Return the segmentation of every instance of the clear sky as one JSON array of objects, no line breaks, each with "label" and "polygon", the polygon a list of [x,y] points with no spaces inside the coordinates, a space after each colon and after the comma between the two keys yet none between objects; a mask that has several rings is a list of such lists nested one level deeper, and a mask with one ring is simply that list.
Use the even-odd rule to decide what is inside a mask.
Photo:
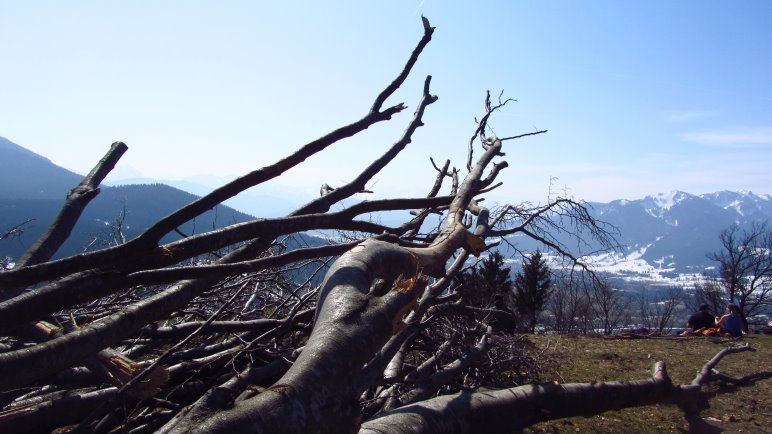
[{"label": "clear sky", "polygon": [[[143,176],[174,180],[203,174],[231,178],[271,162],[328,131],[363,116],[377,93],[394,78],[422,33],[421,13],[438,29],[407,84],[390,102],[416,107],[425,75],[433,75],[432,92],[439,97],[409,146],[390,169],[377,176],[373,189],[381,196],[425,195],[434,176],[428,157],[464,167],[467,142],[482,111],[485,90],[518,99],[490,123],[500,137],[548,128],[549,134],[504,143],[510,166],[500,178],[507,184],[491,197],[498,202],[544,201],[552,184],[578,198],[597,201],[632,199],[670,190],[704,193],[725,189],[772,193],[772,1],[438,1],[150,1],[0,1],[0,134],[74,171],[87,172],[116,139],[130,146],[112,179]],[[354,140],[342,141],[281,181],[299,194],[314,194],[322,182],[335,186],[347,181],[398,138],[413,110],[407,110],[388,125],[375,126]]]}]

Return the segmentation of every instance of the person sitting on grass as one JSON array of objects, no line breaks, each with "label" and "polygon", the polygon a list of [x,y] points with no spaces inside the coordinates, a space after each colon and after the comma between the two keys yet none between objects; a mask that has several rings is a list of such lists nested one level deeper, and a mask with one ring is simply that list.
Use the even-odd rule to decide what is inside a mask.
[{"label": "person sitting on grass", "polygon": [[690,316],[687,321],[687,327],[690,331],[694,332],[698,332],[705,328],[711,327],[715,326],[714,317],[708,313],[708,308],[709,308],[707,304],[701,304],[698,311]]},{"label": "person sitting on grass", "polygon": [[743,323],[739,308],[733,303],[729,303],[727,306],[727,311],[728,313],[721,317],[716,317],[716,325],[720,328],[722,333],[730,333],[734,338],[742,335]]}]

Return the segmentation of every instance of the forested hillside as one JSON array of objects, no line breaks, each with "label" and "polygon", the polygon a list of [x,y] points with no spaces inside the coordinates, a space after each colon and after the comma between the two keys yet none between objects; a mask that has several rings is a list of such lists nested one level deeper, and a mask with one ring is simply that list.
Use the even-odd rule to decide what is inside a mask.
[{"label": "forested hillside", "polygon": [[[40,235],[48,226],[62,207],[67,192],[81,181],[82,176],[54,164],[49,160],[22,147],[0,136],[0,236],[21,225],[16,233],[0,241],[0,257],[18,258]],[[163,184],[102,187],[99,195],[89,204],[70,237],[55,257],[61,257],[122,241],[121,236],[127,240],[133,238],[152,223],[196,199],[194,195]],[[219,205],[179,227],[180,232],[188,235],[249,220],[253,217],[226,206]],[[181,234],[173,233],[164,238],[165,242],[179,238]]]}]

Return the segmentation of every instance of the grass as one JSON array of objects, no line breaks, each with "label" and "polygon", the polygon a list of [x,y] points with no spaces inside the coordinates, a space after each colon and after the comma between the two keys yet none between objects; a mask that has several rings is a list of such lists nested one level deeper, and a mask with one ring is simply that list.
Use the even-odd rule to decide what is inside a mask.
[{"label": "grass", "polygon": [[[754,372],[772,369],[772,335],[750,335],[729,343],[726,339],[701,337],[678,340],[644,339],[607,339],[579,336],[540,336],[531,337],[534,343],[548,354],[560,359],[560,366],[543,380],[567,382],[619,381],[649,378],[655,361],[665,361],[673,384],[689,384],[705,363],[726,346],[748,343],[757,351],[728,355],[717,365],[716,370],[733,377],[739,377]],[[674,404],[663,404],[613,411],[589,418],[579,417],[541,423],[525,431],[529,433],[672,433],[685,432],[772,433],[772,379],[757,381],[754,385],[740,387],[709,385],[703,386],[698,423],[689,424],[684,415]]]}]

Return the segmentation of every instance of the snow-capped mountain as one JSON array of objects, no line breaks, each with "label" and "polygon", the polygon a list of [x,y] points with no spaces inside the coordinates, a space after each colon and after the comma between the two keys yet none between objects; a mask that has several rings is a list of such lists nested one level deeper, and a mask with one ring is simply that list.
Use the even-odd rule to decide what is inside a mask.
[{"label": "snow-capped mountain", "polygon": [[[680,191],[674,191],[669,193],[662,193],[635,200],[617,200],[607,203],[591,203],[593,217],[619,228],[620,234],[617,239],[623,247],[621,252],[598,255],[584,259],[594,264],[597,270],[632,280],[661,281],[667,284],[689,285],[689,281],[702,274],[714,270],[717,264],[707,258],[707,253],[721,251],[719,233],[734,224],[745,227],[754,222],[762,222],[772,219],[772,196],[764,194],[760,195],[747,191],[738,192],[724,191],[708,194],[696,195]],[[516,241],[524,251],[534,250],[542,247],[518,236]]]},{"label": "snow-capped mountain", "polygon": [[720,232],[734,224],[745,227],[754,222],[763,222],[772,218],[772,198],[768,195],[758,195],[748,191],[737,192],[725,191],[707,194],[695,195],[679,191],[673,191],[630,201],[623,200],[592,204],[596,218],[612,224],[620,229],[619,241],[625,247],[621,254],[600,256],[593,258],[600,268],[615,274],[640,275],[655,278],[661,277],[670,279],[699,274],[715,269],[717,264],[706,257],[708,253],[720,251],[721,247],[719,236]]},{"label": "snow-capped mountain", "polygon": [[751,192],[745,191],[739,193],[727,191],[722,191],[714,193],[701,195],[701,197],[725,209],[733,209],[741,216],[753,219],[757,215],[761,214],[761,219],[765,219],[772,215],[772,196],[767,194],[757,195]]}]

